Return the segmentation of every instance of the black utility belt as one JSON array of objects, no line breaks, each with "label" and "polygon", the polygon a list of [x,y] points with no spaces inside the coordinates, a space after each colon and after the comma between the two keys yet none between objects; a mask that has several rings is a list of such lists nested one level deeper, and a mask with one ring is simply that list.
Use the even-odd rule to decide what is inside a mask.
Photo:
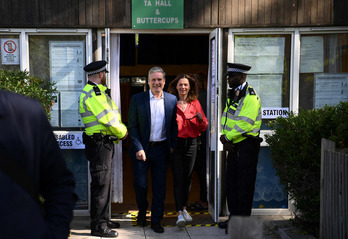
[{"label": "black utility belt", "polygon": [[90,140],[97,141],[117,141],[118,139],[118,137],[116,136],[103,134],[101,133],[95,133],[92,135],[90,135],[90,136],[85,133],[83,133],[83,138],[84,142],[86,139],[86,141]]},{"label": "black utility belt", "polygon": [[245,137],[246,137],[246,138],[255,140],[260,142],[260,144],[263,140],[264,139],[258,136],[260,135],[256,136],[249,135],[245,133],[241,135]]}]

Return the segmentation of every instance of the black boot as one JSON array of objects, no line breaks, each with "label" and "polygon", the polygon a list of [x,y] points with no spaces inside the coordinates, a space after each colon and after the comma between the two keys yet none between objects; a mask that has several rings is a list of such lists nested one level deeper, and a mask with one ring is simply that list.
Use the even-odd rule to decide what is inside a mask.
[{"label": "black boot", "polygon": [[220,222],[218,223],[218,227],[222,229],[226,229],[228,226],[228,222],[229,222],[227,219],[226,221]]},{"label": "black boot", "polygon": [[91,231],[91,235],[95,236],[104,237],[116,237],[118,236],[118,232],[110,229],[109,227],[102,228],[100,227],[95,228],[97,229],[92,229]]},{"label": "black boot", "polygon": [[118,222],[108,221],[107,222],[107,226],[110,228],[120,228],[120,224]]}]

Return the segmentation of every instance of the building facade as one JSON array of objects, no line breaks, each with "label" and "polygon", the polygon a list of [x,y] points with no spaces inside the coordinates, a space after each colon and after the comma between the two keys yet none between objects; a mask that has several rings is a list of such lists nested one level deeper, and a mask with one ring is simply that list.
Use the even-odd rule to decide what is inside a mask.
[{"label": "building facade", "polygon": [[[57,139],[65,155],[70,168],[74,171],[80,200],[76,208],[76,213],[88,212],[89,179],[87,161],[84,155],[81,139],[83,124],[78,113],[78,98],[86,82],[83,66],[94,60],[104,59],[109,62],[108,86],[112,89],[113,100],[121,107],[123,121],[127,123],[129,102],[132,94],[145,90],[147,70],[154,65],[160,65],[167,72],[167,84],[179,73],[199,74],[204,72],[208,99],[207,116],[209,120],[206,158],[207,162],[209,210],[215,221],[227,212],[223,185],[225,156],[218,139],[220,130],[219,120],[226,99],[227,85],[223,77],[227,62],[238,62],[253,65],[247,80],[261,96],[263,107],[262,137],[271,132],[266,123],[290,111],[297,112],[300,108],[307,109],[322,108],[325,104],[332,105],[348,99],[348,19],[345,15],[348,10],[348,5],[345,0],[195,0],[188,1],[180,0],[64,0],[60,1],[46,0],[14,0],[1,2],[0,22],[1,60],[0,69],[25,70],[38,77],[56,83],[58,91],[52,113],[51,123],[55,131]],[[260,154],[253,208],[253,214],[287,214],[291,212],[291,204],[273,169],[269,148],[264,140]],[[135,200],[128,191],[132,181],[130,163],[127,158],[129,141],[117,147],[114,162],[114,190],[113,201],[123,203]],[[138,26],[143,21],[135,18],[150,8],[154,10],[162,9],[176,12],[178,25],[157,26],[158,21],[170,19],[169,13],[163,17],[146,17],[147,26]],[[173,195],[169,188],[167,196],[169,203]]]}]

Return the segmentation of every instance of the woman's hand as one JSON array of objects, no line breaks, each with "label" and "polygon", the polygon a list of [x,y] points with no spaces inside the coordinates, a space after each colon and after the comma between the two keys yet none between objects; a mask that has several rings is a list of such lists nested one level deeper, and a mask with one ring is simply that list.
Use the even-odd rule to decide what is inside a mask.
[{"label": "woman's hand", "polygon": [[197,112],[195,116],[196,116],[200,124],[203,120],[203,117],[201,113]]}]

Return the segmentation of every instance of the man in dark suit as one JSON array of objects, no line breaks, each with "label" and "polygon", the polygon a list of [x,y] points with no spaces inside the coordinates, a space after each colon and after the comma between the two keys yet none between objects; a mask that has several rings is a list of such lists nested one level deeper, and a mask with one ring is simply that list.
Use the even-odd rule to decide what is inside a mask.
[{"label": "man in dark suit", "polygon": [[176,118],[177,100],[175,96],[163,91],[165,83],[165,73],[161,67],[154,67],[149,70],[148,77],[148,84],[151,90],[134,95],[131,100],[129,109],[128,128],[131,140],[130,153],[130,157],[132,161],[134,174],[134,186],[139,213],[137,219],[137,225],[146,226],[146,211],[148,207],[147,195],[148,187],[147,175],[149,167],[151,168],[152,184],[152,189],[153,193],[151,211],[151,228],[156,232],[161,234],[164,230],[159,221],[163,218],[165,196],[166,176],[168,165],[168,161],[171,154],[176,146],[178,129]]},{"label": "man in dark suit", "polygon": [[[10,92],[0,90],[0,212],[1,238],[42,238],[49,239],[53,238],[60,239],[67,238],[69,234],[69,225],[73,216],[73,210],[77,197],[74,191],[75,187],[74,176],[68,169],[64,158],[60,150],[46,115],[39,101]],[[44,199],[39,201],[39,194]]]}]

